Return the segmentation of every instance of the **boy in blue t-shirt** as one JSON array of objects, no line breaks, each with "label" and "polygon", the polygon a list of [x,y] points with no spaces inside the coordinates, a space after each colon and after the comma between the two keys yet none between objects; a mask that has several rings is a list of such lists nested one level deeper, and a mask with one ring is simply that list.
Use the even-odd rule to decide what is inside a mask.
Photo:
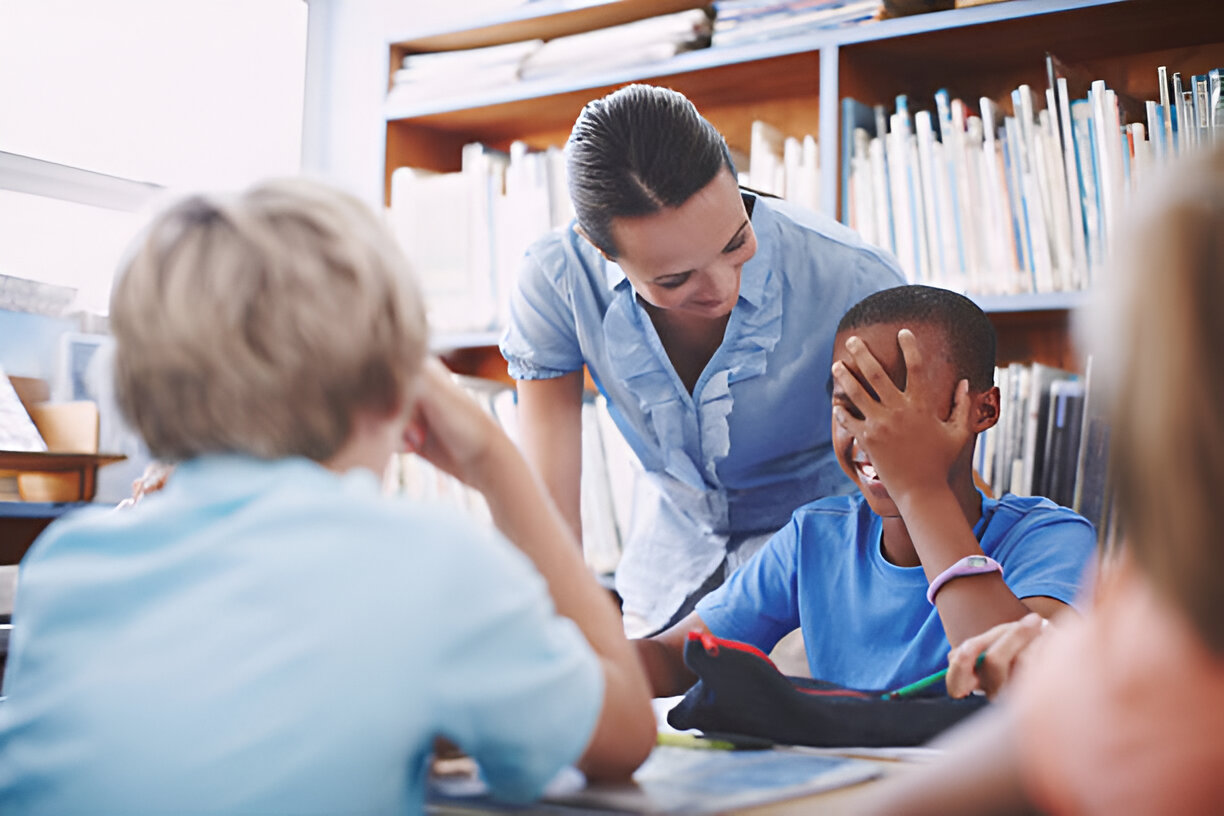
[{"label": "boy in blue t-shirt", "polygon": [[853,688],[891,690],[945,667],[949,647],[994,626],[1035,612],[1046,618],[1068,608],[1095,548],[1095,530],[1084,518],[1041,497],[987,498],[974,486],[972,460],[977,435],[999,421],[999,390],[993,383],[996,337],[990,320],[970,299],[944,289],[904,285],[872,294],[853,307],[839,323],[831,381],[833,446],[841,467],[858,489],[857,495],[824,498],[798,508],[789,523],[723,585],[700,602],[693,614],[665,632],[636,642],[656,696],[680,694],[697,679],[682,661],[687,632],[698,629],[769,651],[786,634],[800,627],[812,676]]}]

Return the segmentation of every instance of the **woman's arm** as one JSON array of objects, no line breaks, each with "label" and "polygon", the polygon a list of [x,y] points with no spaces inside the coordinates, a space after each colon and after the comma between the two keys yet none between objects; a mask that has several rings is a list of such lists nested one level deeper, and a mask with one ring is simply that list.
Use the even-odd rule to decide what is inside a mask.
[{"label": "woman's arm", "polygon": [[695,630],[709,634],[709,629],[697,613],[693,612],[672,627],[651,637],[632,640],[649,682],[654,697],[665,697],[683,694],[697,681],[697,676],[684,663],[684,650],[689,632]]},{"label": "woman's arm", "polygon": [[582,540],[580,501],[582,410],[583,376],[581,370],[552,379],[518,381],[518,415],[523,451],[527,460],[539,475],[565,521],[578,541]]}]

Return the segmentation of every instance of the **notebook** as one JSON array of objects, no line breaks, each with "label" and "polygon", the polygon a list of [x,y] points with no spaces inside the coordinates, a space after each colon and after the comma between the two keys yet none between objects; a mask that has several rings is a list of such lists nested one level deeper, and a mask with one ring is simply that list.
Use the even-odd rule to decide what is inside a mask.
[{"label": "notebook", "polygon": [[872,779],[881,773],[873,762],[844,757],[794,752],[783,748],[768,750],[705,750],[660,745],[636,772],[632,783],[586,785],[580,773],[572,770],[559,776],[546,791],[540,802],[524,808],[494,802],[478,779],[432,779],[426,812],[439,815],[448,814],[502,812],[571,813],[598,811],[643,814],[712,814],[818,793]]}]

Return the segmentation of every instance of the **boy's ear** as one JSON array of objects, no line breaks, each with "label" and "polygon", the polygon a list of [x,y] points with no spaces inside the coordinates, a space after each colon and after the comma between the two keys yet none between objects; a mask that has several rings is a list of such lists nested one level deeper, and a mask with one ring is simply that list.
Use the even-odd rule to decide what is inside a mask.
[{"label": "boy's ear", "polygon": [[573,231],[593,246],[605,259],[610,262],[615,262],[615,258],[611,256],[596,244],[579,224],[576,221],[573,225]]},{"label": "boy's ear", "polygon": [[990,389],[974,396],[970,414],[970,419],[974,433],[981,433],[992,427],[998,422],[1000,415],[1000,393],[997,386],[992,386]]}]

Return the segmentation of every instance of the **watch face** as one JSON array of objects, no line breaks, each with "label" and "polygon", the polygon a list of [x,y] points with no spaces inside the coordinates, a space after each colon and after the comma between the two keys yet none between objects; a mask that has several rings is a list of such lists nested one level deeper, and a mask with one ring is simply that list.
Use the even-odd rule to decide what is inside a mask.
[{"label": "watch face", "polygon": [[985,556],[979,556],[976,555],[967,557],[967,564],[972,567],[981,567],[986,566],[987,560]]}]

